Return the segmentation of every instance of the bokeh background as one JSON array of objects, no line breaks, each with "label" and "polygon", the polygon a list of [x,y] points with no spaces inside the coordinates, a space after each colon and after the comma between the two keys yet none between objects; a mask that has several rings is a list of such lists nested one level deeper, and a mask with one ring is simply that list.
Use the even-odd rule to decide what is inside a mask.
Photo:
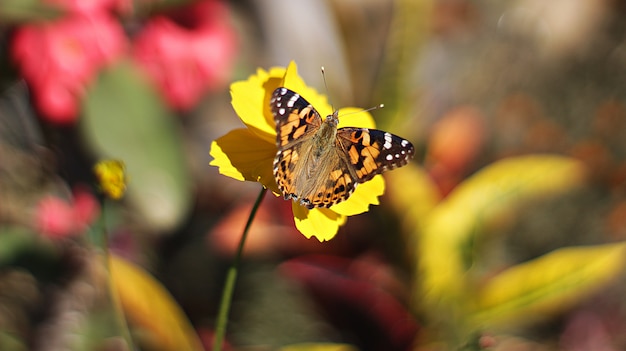
[{"label": "bokeh background", "polygon": [[[386,175],[387,194],[368,213],[351,217],[330,242],[307,239],[295,229],[289,203],[268,193],[247,239],[226,336],[227,350],[621,350],[626,348],[625,260],[626,218],[626,48],[625,3],[618,0],[541,1],[393,0],[338,1],[294,0],[177,1],[173,0],[3,0],[0,7],[0,350],[210,350],[225,277],[261,184],[224,178],[210,163],[210,142],[243,124],[230,106],[229,85],[262,70],[295,62],[306,83],[329,97],[334,107],[386,105],[372,114],[380,128],[410,139],[419,151],[410,165]],[[92,170],[97,161],[112,158],[125,162],[128,190],[120,201],[105,197]],[[326,87],[319,69],[325,66]]]}]

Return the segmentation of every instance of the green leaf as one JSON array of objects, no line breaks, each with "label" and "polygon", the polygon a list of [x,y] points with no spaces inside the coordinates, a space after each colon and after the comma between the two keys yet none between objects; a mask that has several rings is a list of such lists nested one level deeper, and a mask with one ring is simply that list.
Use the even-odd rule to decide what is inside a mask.
[{"label": "green leaf", "polygon": [[62,12],[58,7],[47,4],[39,0],[0,0],[0,22],[7,24],[17,24],[28,21],[35,21],[53,19],[60,16]]},{"label": "green leaf", "polygon": [[421,304],[439,306],[442,300],[448,303],[450,299],[458,301],[463,299],[468,287],[465,275],[469,265],[464,260],[464,248],[482,229],[511,215],[518,206],[531,200],[561,193],[579,185],[584,181],[585,169],[580,162],[568,157],[541,155],[532,155],[505,159],[489,165],[462,183],[443,201],[431,212],[429,217],[422,227],[416,229],[420,239],[418,257],[418,279],[422,293],[419,297]]},{"label": "green leaf", "polygon": [[81,120],[81,127],[87,141],[96,152],[106,158],[120,159],[126,164],[129,180],[127,197],[147,225],[156,230],[164,230],[171,229],[179,223],[185,214],[190,204],[190,183],[174,115],[169,111],[158,94],[131,63],[122,63],[102,73],[98,81],[89,91],[84,107],[85,116]]},{"label": "green leaf", "polygon": [[24,341],[20,339],[18,335],[11,334],[9,331],[0,330],[0,349],[7,351],[24,351],[28,350]]},{"label": "green leaf", "polygon": [[507,269],[488,281],[480,290],[475,301],[474,312],[471,316],[471,324],[475,326],[496,326],[502,323],[531,319],[540,316],[549,316],[566,309],[602,286],[622,271],[626,261],[626,243],[619,243],[595,246],[568,248],[560,249],[536,259]]},{"label": "green leaf", "polygon": [[2,267],[13,260],[15,256],[19,254],[30,247],[34,246],[37,244],[35,235],[24,228],[16,227],[5,227],[0,230],[0,267]]},{"label": "green leaf", "polygon": [[52,267],[51,263],[58,259],[58,250],[50,241],[41,239],[37,234],[26,228],[14,226],[6,226],[0,229],[0,269],[13,265],[18,258],[25,256],[34,257],[28,260],[29,267],[33,269],[40,268],[41,270],[36,269],[35,273],[45,272]]}]

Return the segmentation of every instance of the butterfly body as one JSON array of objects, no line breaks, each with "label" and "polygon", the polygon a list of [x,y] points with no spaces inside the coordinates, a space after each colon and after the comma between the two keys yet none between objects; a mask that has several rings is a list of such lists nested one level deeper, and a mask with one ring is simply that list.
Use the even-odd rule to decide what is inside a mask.
[{"label": "butterfly body", "polygon": [[347,199],[358,185],[389,169],[405,165],[415,152],[412,144],[406,140],[387,132],[364,128],[338,128],[338,115],[337,110],[323,120],[317,111],[300,95],[286,88],[278,88],[274,92],[270,101],[270,106],[276,122],[278,151],[274,160],[273,172],[277,183],[285,199],[293,199],[309,209],[317,207],[329,207]]},{"label": "butterfly body", "polygon": [[317,160],[323,159],[325,155],[332,154],[334,151],[335,143],[337,132],[338,119],[335,112],[333,115],[329,115],[321,125],[318,131],[313,136],[313,147],[312,149],[314,157]]}]

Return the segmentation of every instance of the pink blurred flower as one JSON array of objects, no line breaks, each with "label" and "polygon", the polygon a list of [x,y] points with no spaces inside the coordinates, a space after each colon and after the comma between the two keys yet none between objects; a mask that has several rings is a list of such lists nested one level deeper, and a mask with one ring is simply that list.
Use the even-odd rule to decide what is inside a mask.
[{"label": "pink blurred flower", "polygon": [[36,222],[39,232],[46,236],[56,238],[67,236],[73,232],[74,224],[74,214],[70,205],[59,198],[52,196],[47,196],[40,201],[36,213]]},{"label": "pink blurred flower", "polygon": [[87,14],[92,14],[96,12],[109,11],[116,11],[122,13],[127,13],[133,7],[133,0],[87,0],[89,1],[81,0],[45,0],[46,3],[57,6],[69,12]]},{"label": "pink blurred flower", "polygon": [[204,0],[184,8],[168,17],[160,16],[153,18],[144,28],[135,40],[133,53],[134,57],[161,91],[171,106],[178,109],[187,109],[193,106],[204,93],[225,86],[229,80],[236,50],[236,38],[233,30],[227,21],[228,9],[223,3],[215,0]]},{"label": "pink blurred flower", "polygon": [[65,237],[82,233],[99,214],[99,205],[95,198],[89,193],[81,189],[74,190],[73,199],[71,203],[54,196],[47,196],[40,200],[36,213],[36,225],[39,232],[43,235],[53,239]]},{"label": "pink blurred flower", "polygon": [[108,13],[100,9],[92,12],[68,12],[62,19],[52,22],[31,24],[20,27],[16,30],[12,45],[12,55],[23,76],[32,89],[36,105],[42,114],[52,122],[66,123],[75,121],[79,106],[79,98],[84,95],[85,88],[94,77],[100,68],[116,59],[124,52],[126,45],[126,38],[120,24]]}]

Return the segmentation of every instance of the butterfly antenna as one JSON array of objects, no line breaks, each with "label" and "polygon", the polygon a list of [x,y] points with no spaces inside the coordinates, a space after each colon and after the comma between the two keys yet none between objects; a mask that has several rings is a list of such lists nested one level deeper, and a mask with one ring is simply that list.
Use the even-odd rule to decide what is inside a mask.
[{"label": "butterfly antenna", "polygon": [[358,113],[367,112],[379,109],[384,108],[384,104],[379,104],[379,105],[357,111],[355,111],[341,115],[340,117]]},{"label": "butterfly antenna", "polygon": [[367,112],[383,108],[386,106],[383,104],[379,104],[379,105],[372,107],[369,108],[362,111],[360,112]]},{"label": "butterfly antenna", "polygon": [[[321,72],[327,95],[328,95],[329,104],[331,105],[331,109],[335,112],[336,111],[334,107],[330,98],[329,90],[327,84],[325,76],[325,70],[324,66],[321,66]],[[348,113],[341,116],[344,116],[356,113],[367,112],[379,109],[384,107],[384,104],[379,104],[379,105],[362,110],[349,113]]]},{"label": "butterfly antenna", "polygon": [[323,79],[324,84],[329,103],[330,103],[331,107],[332,110],[335,111],[335,109],[330,98],[330,95],[326,80],[325,75],[325,70],[324,66],[321,66],[321,72]]}]

